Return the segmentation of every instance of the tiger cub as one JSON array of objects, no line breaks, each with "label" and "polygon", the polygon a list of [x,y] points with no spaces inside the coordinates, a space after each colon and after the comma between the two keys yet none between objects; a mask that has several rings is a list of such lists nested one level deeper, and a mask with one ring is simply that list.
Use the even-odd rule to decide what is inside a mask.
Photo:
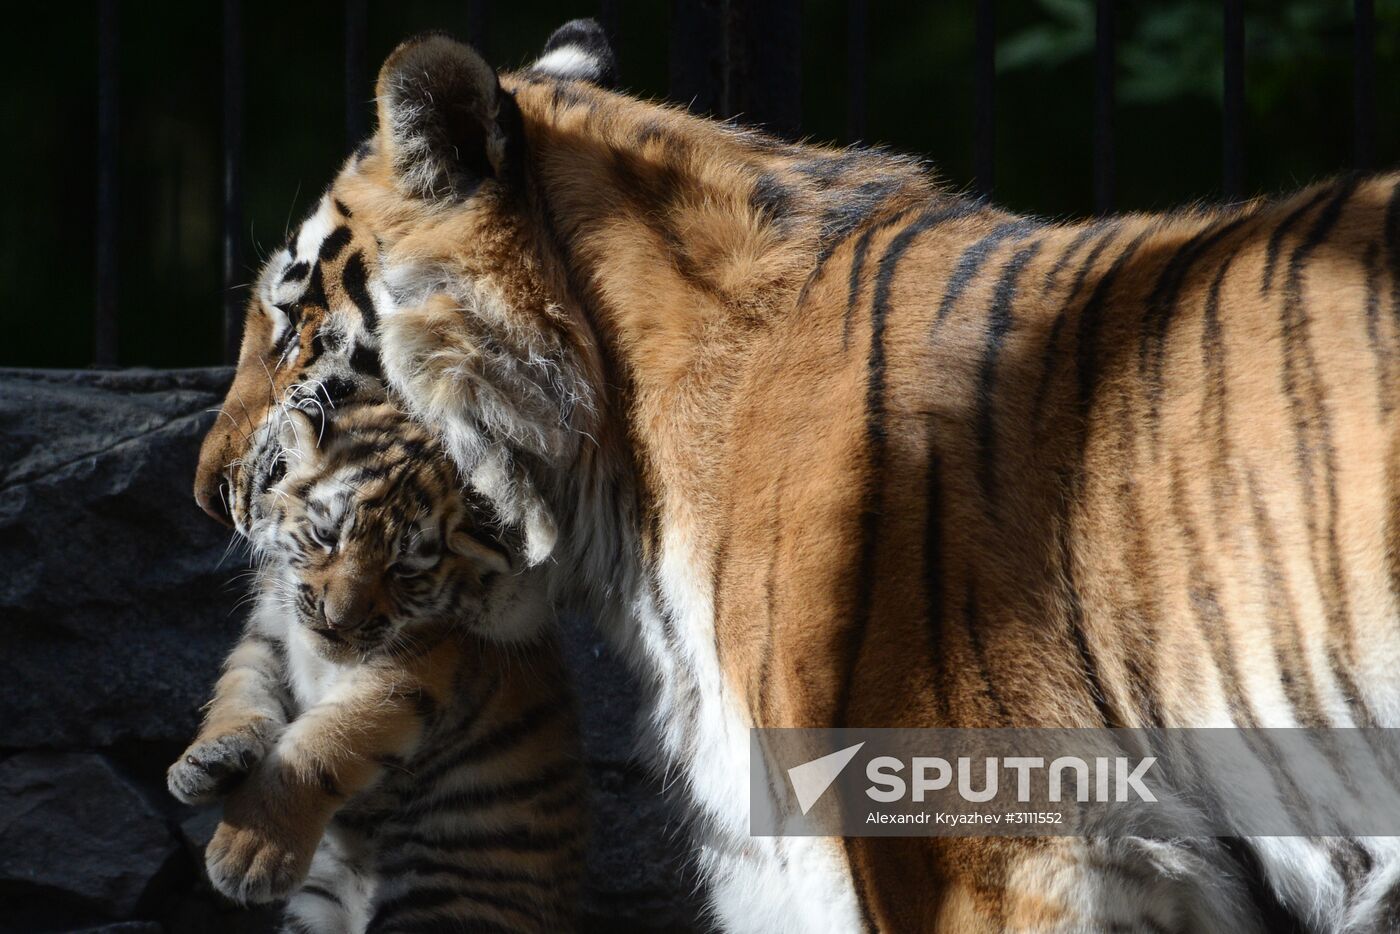
[{"label": "tiger cub", "polygon": [[[547,637],[548,607],[532,572],[513,571],[509,544],[497,539],[464,497],[456,472],[431,436],[385,402],[342,408],[322,427],[292,411],[270,428],[285,435],[238,523],[258,559],[254,609],[242,639],[230,654],[197,738],[167,773],[171,793],[188,804],[225,798],[222,821],[205,852],[209,877],[217,889],[239,902],[265,902],[288,896],[283,930],[298,932],[438,930],[555,931],[569,928],[584,843],[584,778],[574,714],[557,645]],[[473,627],[506,616],[513,631],[537,633],[512,645],[485,640]]]}]

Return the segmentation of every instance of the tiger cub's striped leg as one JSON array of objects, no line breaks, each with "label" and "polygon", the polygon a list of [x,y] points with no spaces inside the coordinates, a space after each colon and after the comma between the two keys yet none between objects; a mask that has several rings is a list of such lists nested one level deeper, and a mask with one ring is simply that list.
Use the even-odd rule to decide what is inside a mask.
[{"label": "tiger cub's striped leg", "polygon": [[193,742],[167,772],[168,788],[177,799],[188,804],[206,803],[225,794],[264,757],[287,722],[289,706],[279,646],[251,626],[227,658],[200,730]]},{"label": "tiger cub's striped leg", "polygon": [[307,879],[288,901],[281,920],[281,934],[346,934],[365,931],[370,894],[370,880],[346,857],[334,834],[327,834],[316,851]]},{"label": "tiger cub's striped leg", "polygon": [[272,751],[227,798],[223,819],[205,851],[209,879],[219,891],[239,902],[263,902],[285,897],[304,879],[330,818],[350,798],[378,779],[387,763],[413,754],[424,731],[424,719],[447,693],[458,652],[449,639],[415,660],[414,670],[366,665],[325,701],[303,712],[282,734]]}]

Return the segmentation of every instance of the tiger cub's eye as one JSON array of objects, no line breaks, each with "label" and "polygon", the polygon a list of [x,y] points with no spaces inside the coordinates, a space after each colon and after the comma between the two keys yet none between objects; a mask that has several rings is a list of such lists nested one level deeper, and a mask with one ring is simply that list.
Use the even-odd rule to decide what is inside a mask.
[{"label": "tiger cub's eye", "polygon": [[314,524],[308,526],[309,535],[315,544],[324,549],[330,551],[334,549],[336,542],[336,538],[334,534],[326,531]]}]

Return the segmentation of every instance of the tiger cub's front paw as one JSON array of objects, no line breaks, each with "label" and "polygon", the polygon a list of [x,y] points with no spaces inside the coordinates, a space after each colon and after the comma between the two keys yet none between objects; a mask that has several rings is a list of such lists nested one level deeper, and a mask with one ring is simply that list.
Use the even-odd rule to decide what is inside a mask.
[{"label": "tiger cub's front paw", "polygon": [[256,724],[238,730],[199,741],[189,747],[169,769],[167,775],[168,788],[174,797],[186,804],[204,804],[224,796],[264,757],[270,742]]}]

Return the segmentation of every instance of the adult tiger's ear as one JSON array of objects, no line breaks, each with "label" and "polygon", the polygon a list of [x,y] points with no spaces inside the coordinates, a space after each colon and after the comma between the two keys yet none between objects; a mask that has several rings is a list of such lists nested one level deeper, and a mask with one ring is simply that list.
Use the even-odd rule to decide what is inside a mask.
[{"label": "adult tiger's ear", "polygon": [[615,56],[605,32],[598,22],[592,19],[574,19],[559,28],[547,39],[542,56],[531,66],[530,71],[559,79],[584,81],[612,90],[618,86],[618,70]]},{"label": "adult tiger's ear", "polygon": [[390,55],[382,67],[376,85],[380,149],[388,154],[400,186],[409,194],[434,200],[459,199],[469,196],[484,179],[503,175],[508,139],[500,120],[503,95],[496,72],[473,48],[443,35],[433,34],[404,41]]}]

